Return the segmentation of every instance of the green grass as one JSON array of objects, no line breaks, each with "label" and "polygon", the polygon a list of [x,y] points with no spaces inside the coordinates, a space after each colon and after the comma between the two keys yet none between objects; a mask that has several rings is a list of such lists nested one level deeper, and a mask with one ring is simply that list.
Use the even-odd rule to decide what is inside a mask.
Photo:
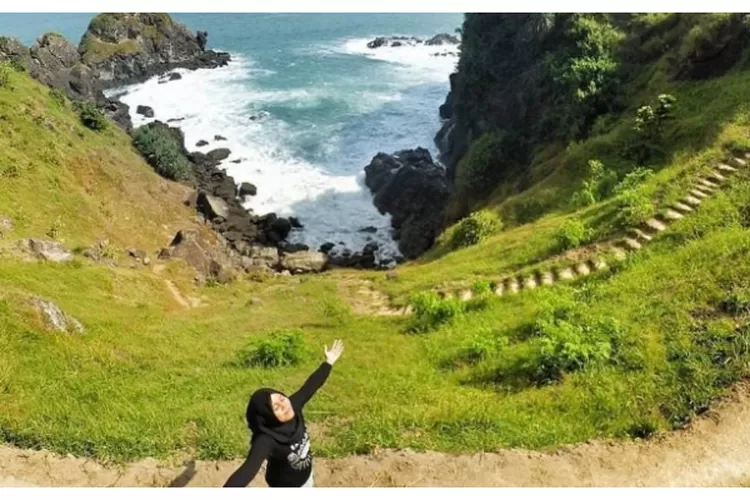
[{"label": "green grass", "polygon": [[[418,293],[448,282],[462,282],[486,293],[485,279],[538,268],[560,253],[558,235],[576,219],[590,229],[593,242],[611,237],[618,229],[615,196],[578,210],[570,202],[594,158],[622,176],[634,167],[621,157],[621,145],[634,115],[613,118],[610,128],[583,143],[543,148],[533,162],[533,186],[521,193],[502,185],[489,200],[488,207],[501,215],[506,228],[469,247],[451,251],[449,229],[434,249],[418,261],[399,267],[395,280],[375,272],[336,271],[325,275],[238,281],[231,285],[196,288],[185,265],[172,261],[159,277],[146,268],[104,267],[78,257],[70,264],[28,263],[0,255],[0,438],[15,445],[118,460],[169,456],[181,451],[206,459],[242,457],[249,435],[243,417],[248,396],[260,385],[292,392],[323,359],[323,345],[341,337],[347,349],[327,384],[306,410],[306,419],[325,429],[325,436],[314,436],[317,454],[330,457],[386,447],[468,452],[506,447],[551,448],[596,438],[640,436],[681,426],[747,374],[750,349],[750,172],[741,172],[690,216],[673,224],[644,249],[614,269],[568,284],[559,284],[500,299],[487,295],[459,308],[426,299],[418,336],[411,317],[361,317],[352,312],[344,282],[367,277],[402,305]],[[115,126],[98,133],[85,129],[69,105],[23,75],[11,71],[9,85],[0,89],[0,215],[12,217],[16,225],[0,242],[5,247],[17,239],[52,234],[71,248],[107,238],[118,248],[136,247],[153,250],[166,244],[177,229],[194,226],[194,214],[181,204],[187,189],[158,177],[131,147],[130,139]],[[657,70],[634,94],[634,103],[646,102],[662,91],[677,96],[675,118],[665,130],[668,148],[648,166],[655,172],[640,187],[656,206],[675,201],[696,177],[718,161],[750,147],[750,75],[740,72],[700,83],[672,84]],[[256,347],[279,331],[301,331],[304,348],[292,349],[293,363],[271,369],[245,362]],[[28,303],[30,295],[52,300],[86,327],[84,336],[48,332]],[[168,276],[186,295],[200,296],[206,307],[185,310],[171,297],[163,279]],[[274,359],[290,360],[286,344],[265,342]]]}]

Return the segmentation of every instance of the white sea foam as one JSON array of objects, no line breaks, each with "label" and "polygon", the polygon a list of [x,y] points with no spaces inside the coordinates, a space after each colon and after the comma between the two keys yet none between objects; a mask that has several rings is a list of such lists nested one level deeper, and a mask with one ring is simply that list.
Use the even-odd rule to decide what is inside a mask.
[{"label": "white sea foam", "polygon": [[[319,105],[325,100],[343,101],[350,112],[362,114],[373,112],[385,103],[397,101],[403,97],[401,90],[422,82],[446,81],[456,58],[431,56],[431,52],[442,51],[445,47],[410,47],[366,49],[367,39],[346,41],[336,49],[351,54],[359,54],[391,63],[396,83],[378,91],[367,89],[344,95],[339,88],[322,86],[284,90],[267,90],[256,84],[255,79],[274,74],[255,65],[251,59],[232,53],[232,63],[222,68],[195,71],[177,70],[183,78],[161,85],[155,77],[144,83],[108,92],[112,94],[128,90],[120,99],[130,106],[134,127],[155,120],[184,119],[174,124],[182,129],[188,150],[205,152],[218,147],[228,147],[233,153],[221,166],[238,182],[251,182],[258,187],[258,195],[249,199],[247,206],[259,214],[273,212],[283,216],[298,216],[306,228],[291,233],[290,241],[304,243],[315,249],[325,242],[342,243],[337,249],[360,250],[369,240],[380,244],[379,258],[398,255],[397,245],[390,236],[390,217],[379,214],[372,202],[372,197],[363,183],[363,167],[372,157],[352,158],[352,151],[347,151],[349,161],[327,165],[311,163],[290,152],[288,137],[300,137],[305,133],[270,113],[265,118],[254,121],[249,117],[281,103],[287,108],[305,110]],[[330,137],[329,141],[316,145],[328,156],[340,149],[337,137]],[[151,106],[156,114],[152,119],[134,113],[137,105]],[[370,225],[378,229],[376,233],[367,233],[359,230]],[[195,147],[198,140],[208,140],[209,146]],[[214,141],[215,134],[227,137],[226,141]],[[435,131],[425,131],[425,138]]]}]

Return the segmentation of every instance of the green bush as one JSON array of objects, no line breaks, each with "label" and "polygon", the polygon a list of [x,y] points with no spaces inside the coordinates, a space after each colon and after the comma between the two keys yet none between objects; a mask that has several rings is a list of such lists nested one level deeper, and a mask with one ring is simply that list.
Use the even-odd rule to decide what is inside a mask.
[{"label": "green bush", "polygon": [[169,127],[158,123],[152,123],[138,128],[135,133],[133,142],[135,146],[157,173],[168,179],[178,181],[189,180],[192,176],[192,169],[188,160],[185,156],[178,138],[170,131]]},{"label": "green bush", "polygon": [[617,185],[614,190],[615,194],[621,194],[631,190],[635,190],[637,188],[653,175],[653,171],[650,169],[642,167],[637,167],[627,174],[625,176]]},{"label": "green bush", "polygon": [[451,240],[451,248],[456,249],[475,245],[502,228],[503,225],[501,220],[495,212],[488,210],[481,210],[471,214],[458,222],[453,232]]},{"label": "green bush", "polygon": [[4,87],[9,89],[10,85],[11,75],[13,69],[10,63],[4,61],[0,63],[0,88]]},{"label": "green bush", "polygon": [[475,335],[460,348],[456,357],[456,361],[469,364],[475,364],[487,358],[491,355],[500,351],[509,345],[509,339],[505,336],[501,336],[491,332],[482,332]]},{"label": "green bush", "polygon": [[306,350],[303,336],[301,332],[294,330],[279,330],[271,333],[267,338],[253,342],[247,347],[241,350],[238,356],[239,366],[248,367],[260,366],[266,368],[298,365],[302,360]]},{"label": "green bush", "polygon": [[492,290],[492,286],[490,282],[485,280],[476,281],[472,286],[473,297],[480,297],[478,298],[484,297],[491,296],[493,292]]},{"label": "green bush", "polygon": [[102,131],[106,129],[108,125],[108,121],[106,116],[92,103],[84,101],[76,101],[74,104],[74,109],[78,114],[81,121],[84,126],[95,131]]},{"label": "green bush", "polygon": [[563,251],[578,247],[589,242],[593,235],[593,231],[582,221],[578,219],[568,219],[557,231],[554,236],[559,250]]},{"label": "green bush", "polygon": [[750,315],[750,292],[742,289],[736,289],[728,293],[726,299],[721,304],[721,308],[728,313],[734,315]]},{"label": "green bush", "polygon": [[409,330],[414,333],[424,333],[438,328],[442,325],[449,323],[464,313],[464,303],[456,299],[443,299],[434,292],[421,292],[411,297],[410,304],[413,310],[413,313]]},{"label": "green bush", "polygon": [[513,155],[511,140],[505,132],[485,133],[472,143],[468,151],[461,159],[456,168],[456,184],[460,192],[470,196],[480,198],[490,193],[502,179],[508,178],[510,173],[515,169],[515,164],[511,159]]},{"label": "green bush", "polygon": [[573,205],[577,208],[588,206],[593,204],[605,198],[610,195],[617,181],[617,174],[612,170],[606,169],[601,161],[593,159],[588,162],[588,172],[581,189],[575,193],[572,198]]},{"label": "green bush", "polygon": [[52,101],[57,105],[61,107],[66,107],[66,97],[64,93],[58,89],[53,88],[49,90],[49,95]]},{"label": "green bush", "polygon": [[619,220],[622,225],[629,227],[638,226],[653,216],[656,212],[656,208],[652,200],[639,189],[630,189],[619,194],[618,199]]},{"label": "green bush", "polygon": [[619,326],[616,322],[601,320],[590,323],[577,315],[570,315],[557,313],[557,317],[542,318],[535,323],[534,334],[538,339],[539,355],[535,378],[538,383],[544,383],[561,379],[563,374],[578,371],[608,362],[613,356],[612,337],[620,337]]}]

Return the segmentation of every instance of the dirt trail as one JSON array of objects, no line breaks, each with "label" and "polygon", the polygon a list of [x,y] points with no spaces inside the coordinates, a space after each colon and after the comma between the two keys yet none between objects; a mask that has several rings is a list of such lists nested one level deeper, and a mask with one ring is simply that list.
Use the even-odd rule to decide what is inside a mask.
[{"label": "dirt trail", "polygon": [[[645,441],[613,442],[600,441],[568,447],[552,453],[509,450],[471,455],[453,455],[431,452],[388,451],[366,456],[353,456],[340,459],[317,459],[315,467],[316,486],[338,486],[362,487],[385,486],[681,486],[719,487],[724,486],[750,486],[750,383],[740,385],[730,398],[718,404],[715,410],[694,422],[688,429],[671,433]],[[119,468],[103,466],[95,462],[70,456],[65,457],[42,451],[29,451],[5,446],[0,448],[0,486],[220,486],[240,462],[194,462],[181,466],[148,459]],[[263,486],[263,481],[258,477],[252,486]]]}]

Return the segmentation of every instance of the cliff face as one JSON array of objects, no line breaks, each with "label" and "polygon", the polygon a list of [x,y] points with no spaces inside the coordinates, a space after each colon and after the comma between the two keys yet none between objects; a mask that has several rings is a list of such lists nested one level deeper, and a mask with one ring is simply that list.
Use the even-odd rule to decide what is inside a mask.
[{"label": "cliff face", "polygon": [[[454,178],[459,163],[474,142],[486,134],[503,133],[516,146],[515,157],[495,159],[501,170],[503,164],[529,164],[535,149],[546,144],[584,140],[591,135],[596,119],[606,114],[615,115],[641,105],[634,101],[638,91],[654,71],[663,71],[669,81],[719,77],[737,65],[748,43],[748,16],[744,14],[541,14],[466,14],[462,29],[460,60],[455,74],[451,76],[451,91],[439,112],[445,123],[435,139],[450,178]],[[508,179],[504,172],[498,172],[494,180],[498,182]]]},{"label": "cliff face", "polygon": [[174,22],[168,14],[150,13],[136,13],[132,14],[100,14],[92,20],[80,43],[79,50],[82,62],[90,67],[96,72],[99,84],[104,87],[109,87],[138,82],[178,67],[191,69],[210,68],[226,65],[230,58],[229,54],[204,50],[207,37],[206,32],[191,33],[184,25]]}]

